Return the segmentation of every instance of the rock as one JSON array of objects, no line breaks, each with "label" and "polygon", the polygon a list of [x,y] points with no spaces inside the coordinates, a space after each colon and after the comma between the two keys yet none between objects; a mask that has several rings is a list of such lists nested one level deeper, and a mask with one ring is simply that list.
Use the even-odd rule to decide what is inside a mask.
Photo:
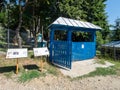
[{"label": "rock", "polygon": [[98,81],[101,81],[99,78]]}]

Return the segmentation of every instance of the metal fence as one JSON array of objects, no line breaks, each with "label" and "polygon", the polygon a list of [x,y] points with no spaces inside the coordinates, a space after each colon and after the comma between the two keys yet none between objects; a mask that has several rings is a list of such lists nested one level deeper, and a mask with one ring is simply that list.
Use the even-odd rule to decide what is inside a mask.
[{"label": "metal fence", "polygon": [[120,60],[120,48],[118,47],[108,47],[102,46],[101,49],[101,53],[103,57],[106,57],[111,58],[115,60]]}]

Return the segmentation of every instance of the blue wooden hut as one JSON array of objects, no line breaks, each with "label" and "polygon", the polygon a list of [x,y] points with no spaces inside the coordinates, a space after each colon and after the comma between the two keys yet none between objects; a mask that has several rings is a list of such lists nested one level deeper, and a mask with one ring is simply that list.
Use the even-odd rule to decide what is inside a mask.
[{"label": "blue wooden hut", "polygon": [[[59,66],[61,66],[67,68],[71,68],[71,65],[72,61],[80,60],[84,60],[92,58],[96,55],[96,30],[100,30],[101,29],[100,27],[88,22],[85,22],[71,19],[62,17],[60,17],[57,19],[49,26],[50,30],[50,61],[55,64]],[[89,37],[90,39],[90,41],[86,42],[87,41],[83,41],[75,42],[74,39],[74,34],[72,33],[76,32],[80,32],[78,31],[86,33],[90,33],[91,37]],[[60,39],[57,39],[57,35],[61,34],[61,31],[65,31],[64,32],[62,32],[63,36],[59,36]],[[81,38],[77,37],[78,40]],[[60,31],[58,32],[56,34],[56,31]],[[67,34],[66,35],[66,36],[63,35]]]}]

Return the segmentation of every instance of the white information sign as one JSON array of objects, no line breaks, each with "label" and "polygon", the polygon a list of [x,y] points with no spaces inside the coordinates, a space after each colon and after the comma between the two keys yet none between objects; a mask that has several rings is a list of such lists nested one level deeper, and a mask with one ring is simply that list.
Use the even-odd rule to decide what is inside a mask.
[{"label": "white information sign", "polygon": [[34,56],[40,56],[49,55],[49,51],[47,47],[44,47],[40,48],[33,48],[34,54]]},{"label": "white information sign", "polygon": [[8,49],[7,52],[6,58],[21,58],[29,56],[28,55],[27,49],[25,48],[23,49]]},{"label": "white information sign", "polygon": [[84,48],[84,44],[82,44],[82,48]]}]

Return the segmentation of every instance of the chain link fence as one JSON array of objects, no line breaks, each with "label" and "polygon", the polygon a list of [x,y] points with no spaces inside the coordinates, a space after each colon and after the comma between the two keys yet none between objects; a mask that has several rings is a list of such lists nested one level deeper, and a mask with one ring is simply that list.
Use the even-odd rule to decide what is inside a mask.
[{"label": "chain link fence", "polygon": [[105,57],[111,58],[115,60],[120,60],[120,41],[117,41],[112,43],[106,44],[101,46],[101,54],[104,58]]}]

